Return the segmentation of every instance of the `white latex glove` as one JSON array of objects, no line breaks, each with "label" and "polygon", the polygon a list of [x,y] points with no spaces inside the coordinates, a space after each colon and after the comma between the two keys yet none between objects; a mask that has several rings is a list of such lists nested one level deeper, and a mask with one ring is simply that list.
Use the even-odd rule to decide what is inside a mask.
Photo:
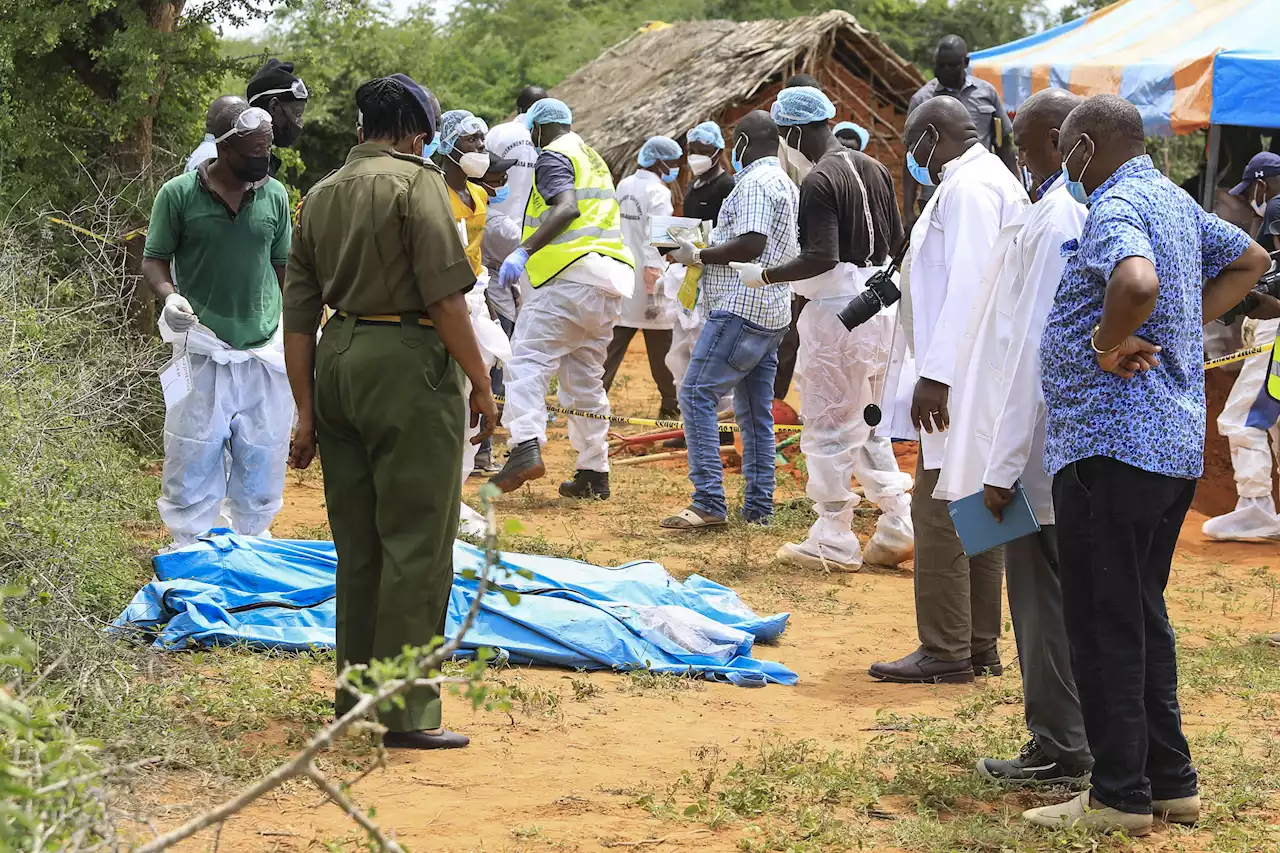
[{"label": "white latex glove", "polygon": [[739,273],[741,279],[744,285],[750,288],[759,288],[765,286],[765,282],[763,278],[764,268],[762,265],[750,262],[730,262],[729,266]]},{"label": "white latex glove", "polygon": [[693,243],[687,240],[681,239],[677,239],[678,247],[667,254],[673,261],[687,266],[695,264],[695,247]]},{"label": "white latex glove", "polygon": [[169,328],[176,332],[184,332],[198,323],[198,318],[188,300],[179,293],[173,292],[166,297],[162,311],[162,315]]}]

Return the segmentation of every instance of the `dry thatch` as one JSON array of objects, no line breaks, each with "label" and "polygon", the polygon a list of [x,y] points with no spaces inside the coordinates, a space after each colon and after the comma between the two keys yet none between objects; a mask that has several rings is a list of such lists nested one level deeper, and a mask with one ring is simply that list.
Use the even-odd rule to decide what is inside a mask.
[{"label": "dry thatch", "polygon": [[678,139],[695,124],[711,117],[727,127],[752,108],[767,107],[783,81],[793,73],[805,72],[817,77],[838,106],[837,119],[853,118],[873,133],[871,153],[889,164],[901,160],[901,132],[909,98],[925,82],[915,67],[887,47],[877,33],[865,29],[847,12],[836,10],[812,17],[739,23],[719,20],[652,25],[640,30],[561,82],[551,93],[574,109],[575,127],[619,174],[628,171],[645,137],[663,134]]}]

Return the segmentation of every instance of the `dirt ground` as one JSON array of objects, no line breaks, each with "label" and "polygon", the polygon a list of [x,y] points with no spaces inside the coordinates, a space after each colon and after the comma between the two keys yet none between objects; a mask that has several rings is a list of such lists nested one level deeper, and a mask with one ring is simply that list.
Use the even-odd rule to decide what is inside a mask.
[{"label": "dirt ground", "polygon": [[[388,766],[355,783],[351,793],[364,807],[376,807],[376,819],[415,851],[651,849],[725,851],[741,849],[744,827],[737,823],[709,831],[704,824],[662,818],[637,803],[644,791],[662,791],[711,759],[733,765],[771,739],[812,739],[820,748],[855,752],[876,736],[878,712],[946,717],[975,694],[1017,686],[1016,666],[1005,678],[969,686],[899,686],[876,683],[865,674],[870,663],[907,653],[916,646],[911,571],[824,575],[782,568],[772,558],[779,543],[801,535],[808,524],[801,477],[791,464],[778,477],[779,522],[772,531],[735,526],[723,532],[683,535],[658,531],[657,520],[685,505],[689,488],[682,459],[614,468],[614,501],[581,505],[558,498],[555,485],[573,470],[562,417],[551,430],[547,478],[503,499],[501,514],[519,518],[527,528],[523,541],[609,565],[641,558],[655,558],[680,578],[696,571],[732,586],[759,612],[789,611],[792,620],[778,644],[757,649],[757,656],[782,662],[800,674],[797,686],[745,689],[711,683],[642,689],[624,675],[537,669],[504,670],[495,677],[544,698],[537,713],[474,713],[458,698],[445,698],[446,724],[472,737],[470,749],[446,753],[393,754]],[[1199,533],[1202,515],[1188,517],[1169,590],[1170,610],[1184,648],[1226,636],[1245,644],[1250,636],[1280,630],[1273,567],[1280,555],[1277,544],[1211,544]],[[311,851],[334,839],[351,844],[359,835],[347,817],[301,785],[246,810],[224,827],[218,848],[224,851]],[[1189,733],[1210,731],[1227,721],[1245,731],[1276,730],[1275,714],[1255,714],[1247,700],[1230,691],[1189,696],[1183,709]],[[325,517],[322,487],[316,477],[291,477],[284,508],[274,528],[276,536],[323,536]],[[613,394],[615,412],[652,417],[658,404],[637,337]],[[1133,850],[1215,849],[1196,844],[1192,835],[1161,830]],[[186,807],[176,807],[167,820],[182,820],[206,795],[191,789]],[[1013,637],[1007,629],[999,649],[1007,665],[1015,660]],[[1012,820],[1027,801],[1012,796],[1001,806]],[[740,476],[726,477],[730,502],[742,492]],[[210,850],[212,832],[179,849]],[[864,540],[874,521],[869,509],[858,521]],[[911,803],[881,802],[881,809],[913,810]],[[909,446],[902,446],[904,470],[914,463]],[[1016,717],[1022,709],[1012,703],[1002,714]],[[473,497],[479,482],[472,478],[466,491]]]}]

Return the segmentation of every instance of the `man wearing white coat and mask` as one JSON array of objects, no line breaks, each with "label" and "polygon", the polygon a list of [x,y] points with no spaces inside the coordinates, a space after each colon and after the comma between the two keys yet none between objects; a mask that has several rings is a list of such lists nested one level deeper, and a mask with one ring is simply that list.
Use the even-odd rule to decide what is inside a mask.
[{"label": "man wearing white coat and mask", "polygon": [[922,432],[911,512],[915,536],[914,582],[919,649],[897,661],[873,664],[869,675],[880,680],[903,683],[968,683],[978,674],[1003,674],[996,644],[1001,628],[1002,548],[967,559],[950,518],[947,502],[933,497],[946,450],[950,410],[965,404],[956,385],[956,359],[983,271],[1000,234],[1029,204],[1026,192],[1001,159],[984,148],[967,108],[953,97],[939,96],[924,103],[909,116],[905,138],[911,175],[921,184],[939,186],[912,230],[906,290],[916,374],[910,421]]},{"label": "man wearing white coat and mask", "polygon": [[874,437],[862,414],[884,372],[893,318],[882,312],[850,332],[837,318],[841,308],[865,290],[865,284],[904,240],[891,175],[883,165],[862,153],[848,151],[832,133],[830,123],[836,109],[828,97],[813,86],[782,89],[771,111],[786,144],[813,165],[801,185],[798,228],[801,255],[767,270],[742,264],[743,282],[752,287],[757,276],[767,283],[791,282],[793,291],[807,300],[797,323],[800,339],[799,361],[805,378],[800,395],[806,424],[800,440],[808,472],[807,491],[818,517],[804,542],[784,544],[776,555],[782,563],[808,568],[858,570],[865,559],[851,522],[859,497],[851,488],[854,476],[882,512],[866,552],[866,562],[894,566],[911,557],[913,536],[906,493],[912,479],[900,471],[889,440]]},{"label": "man wearing white coat and mask", "polygon": [[1003,229],[982,279],[957,360],[956,387],[961,403],[951,408],[952,424],[935,498],[952,501],[985,490],[985,503],[998,520],[1012,498],[1014,483],[1021,482],[1042,529],[1005,545],[1008,597],[1024,684],[1026,724],[1032,738],[1013,760],[982,758],[977,765],[978,773],[1008,786],[1064,784],[1080,787],[1088,778],[1092,761],[1071,666],[1070,646],[1065,629],[1051,482],[1044,469],[1045,405],[1040,385],[1040,339],[1066,264],[1061,247],[1079,239],[1088,211],[1067,193],[1057,141],[1063,120],[1083,99],[1063,89],[1045,89],[1021,104],[1014,125],[1020,161],[1036,180],[1036,203]]},{"label": "man wearing white coat and mask", "polygon": [[679,419],[679,411],[675,381],[665,359],[671,347],[675,320],[673,302],[667,297],[661,279],[667,264],[650,241],[651,220],[656,216],[671,216],[674,211],[670,187],[676,181],[683,152],[678,143],[667,137],[657,136],[647,139],[637,156],[638,170],[618,183],[616,193],[621,217],[623,241],[636,260],[634,293],[624,301],[619,322],[615,327],[604,366],[603,385],[608,393],[637,330],[642,332],[651,373],[660,395],[659,419]]}]

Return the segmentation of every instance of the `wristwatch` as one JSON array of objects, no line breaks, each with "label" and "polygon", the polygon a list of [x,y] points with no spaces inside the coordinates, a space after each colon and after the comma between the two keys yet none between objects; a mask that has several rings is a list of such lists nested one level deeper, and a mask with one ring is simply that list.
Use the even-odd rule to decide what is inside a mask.
[{"label": "wristwatch", "polygon": [[693,265],[698,266],[703,266],[702,257],[702,248],[695,245],[693,248],[692,260],[693,258]]}]

